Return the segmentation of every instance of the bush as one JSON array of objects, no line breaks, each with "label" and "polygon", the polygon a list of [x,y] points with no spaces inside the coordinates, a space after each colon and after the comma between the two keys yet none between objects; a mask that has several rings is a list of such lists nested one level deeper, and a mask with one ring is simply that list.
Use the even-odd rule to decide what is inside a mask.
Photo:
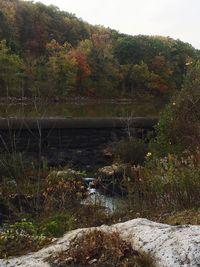
[{"label": "bush", "polygon": [[72,214],[66,212],[64,213],[58,213],[50,215],[46,218],[41,221],[43,222],[40,222],[40,227],[39,227],[41,234],[49,237],[58,237],[62,236],[65,232],[72,230],[76,228],[76,220]]},{"label": "bush", "polygon": [[47,176],[46,181],[45,190],[44,188],[43,196],[45,197],[47,208],[65,209],[68,207],[73,206],[73,205],[87,196],[87,188],[85,184],[80,176],[80,174],[72,170],[69,169],[65,171],[53,171]]},{"label": "bush", "polygon": [[167,205],[175,207],[186,207],[184,208],[192,207],[198,205],[200,198],[199,194],[200,186],[200,164],[193,155],[183,155],[181,158],[170,154],[166,157],[162,158],[153,158],[147,162],[145,168],[141,168],[139,176],[140,189],[143,194],[143,198],[152,205]]},{"label": "bush", "polygon": [[142,164],[144,161],[147,150],[147,147],[142,140],[134,138],[135,137],[132,137],[128,138],[122,138],[121,140],[117,141],[112,144],[112,152],[114,155],[115,160],[118,161],[125,163],[129,163],[137,165],[138,164]]},{"label": "bush", "polygon": [[153,267],[152,260],[148,257],[143,255],[136,251],[132,249],[131,244],[128,243],[122,240],[117,232],[108,233],[98,230],[91,230],[93,231],[88,231],[75,239],[70,242],[69,250],[66,252],[59,253],[53,257],[49,258],[49,261],[52,267],[60,266],[64,267],[71,266],[85,266],[108,267],[114,266],[117,267],[129,267],[133,266],[144,267]]},{"label": "bush", "polygon": [[42,235],[38,235],[36,226],[31,222],[24,220],[22,220],[22,221],[14,223],[14,224],[6,226],[4,226],[4,230],[0,234],[0,257],[2,258],[10,256],[15,256],[25,254],[26,252],[35,251],[39,249],[50,241],[51,240],[47,238]]}]

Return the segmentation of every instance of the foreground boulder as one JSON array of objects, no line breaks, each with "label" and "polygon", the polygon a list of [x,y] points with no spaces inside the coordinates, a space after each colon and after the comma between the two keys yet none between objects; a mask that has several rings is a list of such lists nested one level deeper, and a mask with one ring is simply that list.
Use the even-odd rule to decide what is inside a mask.
[{"label": "foreground boulder", "polygon": [[[136,219],[125,222],[109,226],[102,226],[97,228],[103,231],[116,231],[120,234],[121,238],[131,243],[132,247],[136,250],[149,254],[155,261],[155,266],[160,267],[195,267],[200,266],[200,226],[187,225],[179,226],[173,226],[153,222],[146,219]],[[48,257],[58,252],[65,251],[69,246],[69,242],[78,235],[90,229],[79,229],[70,232],[60,239],[57,240],[49,246],[38,251],[21,257],[3,260],[0,260],[0,267],[14,267],[18,266],[23,267],[47,267],[51,266],[46,261]]]}]

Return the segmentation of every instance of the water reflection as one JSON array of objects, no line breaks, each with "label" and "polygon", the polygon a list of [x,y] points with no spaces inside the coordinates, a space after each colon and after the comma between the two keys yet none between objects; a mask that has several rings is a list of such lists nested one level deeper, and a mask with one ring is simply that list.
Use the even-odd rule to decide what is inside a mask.
[{"label": "water reflection", "polygon": [[0,116],[3,117],[57,117],[112,117],[116,117],[139,116],[153,116],[157,115],[162,108],[162,105],[153,101],[143,103],[135,101],[137,102],[117,103],[110,102],[84,103],[53,103],[21,104],[0,104]]}]

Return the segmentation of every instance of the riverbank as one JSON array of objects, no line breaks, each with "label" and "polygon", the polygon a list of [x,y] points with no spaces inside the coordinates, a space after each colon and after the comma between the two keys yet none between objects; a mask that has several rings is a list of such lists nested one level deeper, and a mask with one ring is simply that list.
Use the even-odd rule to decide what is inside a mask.
[{"label": "riverbank", "polygon": [[[157,203],[147,205],[148,196],[142,195],[143,199],[137,201],[134,197],[133,191],[123,197],[121,196],[92,195],[92,201],[89,201],[88,196],[89,191],[85,185],[85,173],[77,172],[71,169],[67,169],[63,170],[59,169],[55,170],[45,168],[45,166],[41,169],[37,166],[38,169],[32,167],[33,169],[22,170],[22,173],[17,173],[15,168],[15,173],[16,177],[5,177],[1,182],[0,209],[1,211],[5,210],[4,219],[1,223],[2,227],[0,234],[0,254],[2,258],[18,255],[22,255],[32,251],[36,251],[50,242],[56,237],[60,237],[65,233],[74,229],[99,226],[103,224],[111,225],[115,223],[124,222],[135,218],[147,218],[156,222],[169,223],[174,225],[187,223],[194,224],[200,224],[200,210],[197,208],[185,210],[182,208],[171,205],[164,205],[160,197]],[[133,183],[132,189],[139,188],[140,193],[145,190],[147,181],[143,185],[139,183],[133,177],[127,177],[127,181],[131,178]],[[11,165],[12,168],[17,165]],[[182,226],[176,229],[182,229]],[[17,174],[20,174],[18,178]]]},{"label": "riverbank", "polygon": [[49,98],[29,97],[0,97],[0,103],[9,104],[18,104],[22,103],[25,104],[44,103],[72,103],[81,105],[82,104],[104,103],[130,103],[134,101],[136,99],[134,98],[103,98],[79,96],[74,96],[76,97],[63,97],[61,98],[57,97]]},{"label": "riverbank", "polygon": [[[165,267],[178,267],[183,265],[186,267],[195,267],[199,266],[200,258],[200,226],[184,225],[186,226],[171,226],[164,224],[155,223],[145,219],[137,219],[110,226],[104,226],[95,229],[103,233],[119,233],[120,238],[132,246],[135,252],[144,253],[150,257],[153,261],[153,265],[138,265],[141,266],[150,266]],[[66,251],[69,251],[72,240],[75,240],[82,235],[91,234],[95,231],[94,227],[90,229],[79,229],[68,233],[62,238],[54,241],[54,243],[47,247],[35,253],[31,253],[21,257],[10,259],[0,260],[1,267],[10,267],[19,265],[23,267],[29,267],[31,266],[38,267],[56,266],[51,264],[57,259],[57,262],[63,262],[66,264],[60,266],[68,266],[67,262],[73,262],[74,258],[68,258],[64,258]],[[91,261],[90,266],[98,266],[97,263],[98,255],[95,257],[89,258],[87,262]],[[86,255],[90,255],[90,251],[87,251],[90,245],[85,243],[83,248]],[[58,259],[58,255],[63,258]],[[80,266],[76,264],[72,266]],[[74,252],[74,256],[75,258],[75,250]]]},{"label": "riverbank", "polygon": [[27,104],[42,103],[40,102],[47,103],[72,103],[81,105],[82,104],[105,103],[106,103],[127,104],[136,101],[140,101],[144,103],[147,101],[152,101],[152,100],[156,101],[156,100],[164,104],[168,101],[167,100],[166,97],[155,96],[147,94],[141,94],[143,95],[136,94],[138,95],[133,95],[132,97],[128,96],[129,97],[107,97],[109,98],[102,97],[98,97],[92,96],[94,97],[80,96],[73,96],[61,97],[57,96],[48,98],[40,97],[0,97],[0,103],[11,104],[21,104],[19,103]]},{"label": "riverbank", "polygon": [[145,117],[158,116],[164,105],[162,102],[149,99],[142,101],[138,99],[103,99],[81,98],[68,98],[62,101],[55,101],[52,99],[15,99],[11,98],[8,102],[6,99],[0,99],[0,117],[42,117],[91,117],[95,118],[102,117]]}]

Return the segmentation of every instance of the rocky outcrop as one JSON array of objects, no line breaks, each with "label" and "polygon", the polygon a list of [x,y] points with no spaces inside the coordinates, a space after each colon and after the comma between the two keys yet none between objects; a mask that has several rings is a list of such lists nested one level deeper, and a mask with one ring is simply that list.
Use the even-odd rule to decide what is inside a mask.
[{"label": "rocky outcrop", "polygon": [[111,194],[111,195],[116,193],[121,194],[125,193],[126,189],[123,185],[123,181],[124,175],[125,165],[113,164],[114,165],[106,166],[105,166],[97,170],[96,177],[96,185],[99,189],[99,190],[105,194]]},{"label": "rocky outcrop", "polygon": [[[120,233],[121,238],[131,243],[132,247],[136,250],[147,253],[153,258],[157,267],[196,267],[200,266],[200,226],[187,225],[179,226],[173,226],[153,222],[146,219],[136,219],[129,221],[109,226],[104,225],[98,228],[104,231],[116,231]],[[3,260],[0,260],[0,267],[14,267],[18,266],[23,267],[50,267],[46,260],[49,256],[54,254],[54,253],[66,250],[69,246],[69,242],[78,235],[91,229],[80,229],[67,233],[63,238],[59,239],[46,248],[34,253],[29,254],[21,257]]]},{"label": "rocky outcrop", "polygon": [[108,194],[112,195],[114,194],[121,195],[125,195],[129,193],[133,193],[133,192],[128,191],[131,189],[129,188],[134,189],[134,193],[137,198],[142,196],[142,191],[139,190],[138,183],[139,183],[141,166],[137,166],[126,163],[122,164],[121,164],[116,163],[109,166],[105,166],[101,168],[98,169],[96,173],[96,187],[104,194]]}]

